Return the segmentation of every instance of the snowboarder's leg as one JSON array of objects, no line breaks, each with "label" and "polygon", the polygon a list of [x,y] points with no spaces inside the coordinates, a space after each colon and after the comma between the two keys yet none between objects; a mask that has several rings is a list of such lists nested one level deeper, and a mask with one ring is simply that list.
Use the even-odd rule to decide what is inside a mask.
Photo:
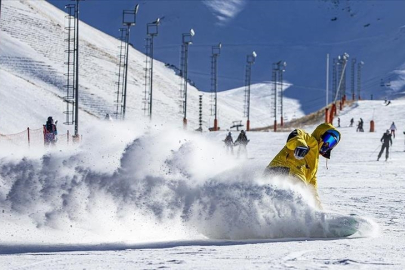
[{"label": "snowboarder's leg", "polygon": [[388,159],[389,155],[389,146],[386,146],[386,161]]}]

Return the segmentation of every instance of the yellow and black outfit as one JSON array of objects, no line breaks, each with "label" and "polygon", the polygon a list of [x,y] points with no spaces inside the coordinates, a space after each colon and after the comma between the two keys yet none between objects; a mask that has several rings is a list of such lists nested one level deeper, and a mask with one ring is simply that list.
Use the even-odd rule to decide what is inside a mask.
[{"label": "yellow and black outfit", "polygon": [[[267,167],[265,171],[266,175],[276,174],[287,175],[300,179],[308,186],[312,187],[316,199],[320,208],[321,206],[317,190],[317,178],[316,176],[318,168],[319,156],[320,154],[329,159],[331,150],[340,140],[341,135],[331,124],[325,123],[320,125],[310,134],[301,129],[297,129],[290,133],[286,144],[283,148],[274,158]],[[331,134],[335,140],[334,144],[329,148],[325,148],[325,134]],[[304,149],[300,155],[300,150]]]}]

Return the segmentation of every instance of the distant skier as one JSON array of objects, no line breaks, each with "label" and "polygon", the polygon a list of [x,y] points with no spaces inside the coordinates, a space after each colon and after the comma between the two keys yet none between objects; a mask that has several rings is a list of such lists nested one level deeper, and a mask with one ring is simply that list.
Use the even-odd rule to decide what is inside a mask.
[{"label": "distant skier", "polygon": [[340,127],[340,118],[338,118],[338,127]]},{"label": "distant skier", "polygon": [[112,121],[112,120],[111,116],[107,113],[104,119],[104,120],[108,121]]},{"label": "distant skier", "polygon": [[354,119],[352,118],[351,117],[350,123],[350,127],[352,127],[354,123]]},{"label": "distant skier", "polygon": [[54,125],[53,118],[50,116],[49,116],[45,125],[43,126],[44,140],[45,145],[55,144],[55,143],[57,140],[57,125],[56,127],[57,121],[56,121]]},{"label": "distant skier", "polygon": [[233,150],[233,146],[234,144],[231,132],[229,132],[226,137],[224,141],[226,148],[228,154],[229,152],[230,151],[232,155],[234,154]]},{"label": "distant skier", "polygon": [[358,124],[357,130],[356,131],[360,132],[364,132],[363,126],[363,122],[364,123],[362,118],[360,118],[360,120]]},{"label": "distant skier", "polygon": [[393,121],[390,128],[391,132],[391,136],[392,134],[394,139],[395,137],[395,132],[397,129],[394,122]]},{"label": "distant skier", "polygon": [[239,145],[239,147],[237,153],[237,155],[238,159],[241,153],[242,151],[247,159],[247,151],[246,147],[249,142],[249,140],[248,140],[244,130],[241,130],[240,134],[239,135],[234,144],[235,146]]},{"label": "distant skier", "polygon": [[283,148],[274,158],[266,168],[264,174],[265,176],[278,175],[290,176],[294,179],[298,179],[305,183],[307,187],[309,187],[313,193],[318,207],[322,208],[317,189],[317,178],[316,174],[318,169],[319,155],[329,159],[333,148],[338,144],[341,138],[341,134],[337,131],[335,127],[328,123],[321,124],[310,134],[301,129],[296,129],[289,134],[286,144]]},{"label": "distant skier", "polygon": [[385,148],[386,150],[386,162],[389,156],[389,148],[390,144],[392,147],[392,135],[391,135],[389,130],[386,130],[386,134],[385,132],[380,140],[383,143],[380,151],[378,155],[377,161],[379,161],[380,158],[384,150]]}]

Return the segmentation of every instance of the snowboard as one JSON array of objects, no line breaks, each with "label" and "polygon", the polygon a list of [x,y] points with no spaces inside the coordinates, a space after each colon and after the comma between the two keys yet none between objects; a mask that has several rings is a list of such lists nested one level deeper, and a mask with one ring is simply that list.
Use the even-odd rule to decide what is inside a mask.
[{"label": "snowboard", "polygon": [[335,213],[321,212],[323,213],[319,213],[322,224],[324,231],[325,237],[330,238],[335,238],[348,237],[354,235],[359,229],[361,223],[366,221],[361,218],[354,215],[346,215]]}]

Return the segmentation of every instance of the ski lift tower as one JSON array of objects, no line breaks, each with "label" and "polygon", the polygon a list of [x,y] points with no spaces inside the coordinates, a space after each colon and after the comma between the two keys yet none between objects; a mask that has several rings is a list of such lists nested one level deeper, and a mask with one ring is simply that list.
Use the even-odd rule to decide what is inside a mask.
[{"label": "ski lift tower", "polygon": [[125,119],[126,108],[127,92],[127,87],[128,79],[127,81],[128,73],[129,50],[130,32],[130,28],[136,24],[136,17],[139,7],[138,3],[133,10],[124,10],[123,13],[123,22],[122,20],[123,25],[127,27],[126,36],[126,41],[125,66],[124,77],[123,98],[123,103],[122,118]]},{"label": "ski lift tower", "polygon": [[360,61],[357,66],[357,90],[358,100],[361,100],[361,79],[362,67],[364,64],[364,62],[362,61]]},{"label": "ski lift tower", "polygon": [[338,96],[340,100],[342,96],[341,90],[344,91],[345,91],[345,86],[343,88],[342,85],[345,85],[345,80],[346,78],[345,76],[347,63],[349,58],[349,55],[346,53],[342,54],[344,55],[338,57],[338,61],[341,66],[339,66],[339,82],[337,86],[337,91],[335,96],[334,103],[335,103],[338,98]]},{"label": "ski lift tower", "polygon": [[251,80],[251,70],[252,66],[254,63],[257,56],[257,55],[254,50],[251,54],[247,55],[246,59],[246,63],[245,84],[245,97],[244,116],[248,118],[247,119],[246,127],[246,131],[250,131],[250,100]]},{"label": "ski lift tower", "polygon": [[182,98],[183,112],[183,127],[186,128],[187,126],[187,95],[188,73],[188,46],[192,43],[192,39],[195,34],[194,30],[192,28],[189,33],[183,33],[182,36],[182,41],[181,62],[181,73],[180,73],[182,78],[180,86],[180,94]]},{"label": "ski lift tower", "polygon": [[337,91],[337,95],[335,98],[335,102],[337,98],[341,100],[346,94],[346,68],[349,57],[350,56],[346,53],[345,52],[342,56],[338,56],[338,64],[339,62],[338,75],[339,81]]},{"label": "ski lift tower", "polygon": [[116,84],[117,86],[117,91],[115,92],[117,95],[115,103],[116,107],[115,112],[115,118],[118,119],[122,119],[123,109],[124,90],[125,74],[124,74],[126,63],[125,65],[126,59],[126,34],[127,28],[121,28],[119,29],[120,33],[119,57],[118,66],[118,79]]},{"label": "ski lift tower", "polygon": [[332,95],[333,97],[336,96],[337,90],[338,80],[337,75],[338,63],[337,58],[333,58],[332,75]]},{"label": "ski lift tower", "polygon": [[76,84],[76,66],[75,68],[76,60],[76,25],[75,21],[76,9],[76,4],[69,4],[64,7],[67,9],[67,14],[65,17],[65,36],[64,40],[68,46],[65,51],[64,63],[67,67],[67,72],[64,74],[66,78],[66,85],[64,85],[66,90],[66,94],[64,97],[64,101],[66,104],[66,111],[62,112],[66,115],[65,125],[73,125],[75,122],[75,106]]},{"label": "ski lift tower", "polygon": [[78,124],[79,108],[79,20],[80,22],[79,15],[79,4],[81,0],[71,0],[76,2],[75,23],[76,27],[76,34],[75,38],[76,48],[76,53],[75,58],[76,56],[75,62],[76,66],[75,67],[76,69],[75,74],[76,72],[75,79],[76,79],[75,84],[76,91],[75,96],[75,122],[75,129],[74,136],[77,141],[79,138]]},{"label": "ski lift tower", "polygon": [[145,93],[144,100],[144,109],[149,115],[151,121],[152,115],[153,91],[153,79],[154,45],[154,39],[158,34],[158,28],[160,24],[160,18],[157,18],[153,23],[147,23],[147,33],[145,49],[146,49],[145,72],[145,90],[144,95]]},{"label": "ski lift tower", "polygon": [[351,89],[352,99],[354,102],[355,98],[355,70],[356,62],[356,58],[353,58],[351,62]]},{"label": "ski lift tower", "polygon": [[65,75],[67,78],[67,82],[66,86],[67,93],[63,100],[67,103],[67,111],[63,112],[66,114],[66,122],[63,124],[70,125],[74,125],[74,140],[78,140],[79,138],[78,120],[79,116],[79,20],[79,2],[83,0],[71,0],[76,2],[76,4],[70,4],[64,7],[68,9],[68,13],[66,16],[66,20],[67,26],[65,26],[67,36],[65,40],[67,42],[68,46],[67,50],[65,51],[67,59],[65,63],[69,69]]},{"label": "ski lift tower", "polygon": [[213,131],[217,131],[218,129],[218,120],[217,116],[218,112],[217,107],[217,88],[218,84],[217,77],[218,73],[217,62],[222,46],[220,42],[217,46],[212,46],[211,65],[211,104],[211,114],[214,114],[214,126]]},{"label": "ski lift tower", "polygon": [[278,79],[277,79],[279,86],[279,90],[280,108],[280,126],[283,126],[283,86],[283,73],[284,73],[286,69],[287,63],[283,61],[279,61],[278,63],[277,61]]}]

